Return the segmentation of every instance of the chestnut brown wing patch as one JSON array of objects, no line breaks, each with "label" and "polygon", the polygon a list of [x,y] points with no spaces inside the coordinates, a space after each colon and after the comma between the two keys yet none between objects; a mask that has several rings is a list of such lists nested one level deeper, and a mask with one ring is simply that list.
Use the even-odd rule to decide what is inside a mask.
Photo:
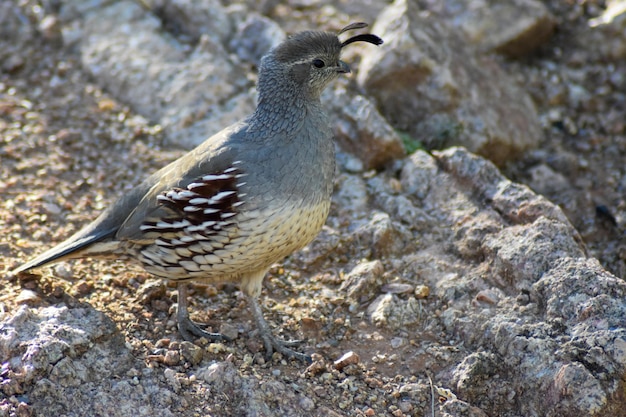
[{"label": "chestnut brown wing patch", "polygon": [[233,223],[240,207],[243,203],[240,188],[245,182],[241,179],[244,175],[234,162],[233,166],[221,172],[208,174],[201,177],[188,184],[186,188],[174,188],[163,192],[156,197],[159,204],[169,209],[167,218],[154,219],[144,222],[140,228],[145,234],[154,231],[166,234],[180,232],[186,234],[194,234],[198,233],[207,237],[223,229]]}]

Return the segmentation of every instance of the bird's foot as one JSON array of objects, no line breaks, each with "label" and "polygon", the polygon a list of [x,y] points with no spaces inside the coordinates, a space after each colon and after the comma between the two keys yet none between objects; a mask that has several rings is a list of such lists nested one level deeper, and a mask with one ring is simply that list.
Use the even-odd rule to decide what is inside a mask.
[{"label": "bird's foot", "polygon": [[249,305],[255,319],[259,333],[263,341],[266,352],[266,359],[270,360],[274,352],[278,352],[288,358],[293,358],[309,364],[312,363],[312,359],[309,355],[292,350],[291,347],[297,346],[303,343],[300,341],[284,341],[280,340],[274,336],[268,324],[265,320],[260,306],[255,296],[247,295]]},{"label": "bird's foot", "polygon": [[184,340],[189,341],[193,341],[200,338],[206,338],[207,340],[215,342],[220,341],[231,341],[232,339],[220,333],[209,332],[203,329],[196,323],[189,319],[188,317],[177,320],[178,329],[180,333]]},{"label": "bird's foot", "polygon": [[309,355],[290,349],[293,347],[301,345],[304,341],[300,340],[282,341],[277,338],[270,332],[266,332],[260,331],[260,335],[263,340],[266,353],[266,358],[267,360],[271,359],[274,351],[279,353],[288,358],[293,358],[309,364],[312,363],[312,359]]},{"label": "bird's foot", "polygon": [[220,333],[216,333],[208,332],[200,327],[197,323],[193,322],[189,317],[187,306],[187,284],[184,282],[179,282],[177,286],[178,290],[178,297],[177,320],[178,329],[184,340],[189,341],[193,341],[200,338],[205,338],[210,341],[230,341],[230,338]]}]

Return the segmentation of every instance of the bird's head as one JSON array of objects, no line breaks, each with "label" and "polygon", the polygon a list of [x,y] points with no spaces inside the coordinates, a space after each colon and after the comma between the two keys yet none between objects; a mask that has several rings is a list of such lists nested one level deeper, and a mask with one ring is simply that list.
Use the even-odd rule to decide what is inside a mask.
[{"label": "bird's head", "polygon": [[350,67],[339,58],[344,47],[355,42],[366,42],[378,45],[383,43],[382,39],[372,34],[359,34],[342,41],[338,38],[343,32],[367,27],[367,23],[352,23],[344,28],[337,34],[329,32],[313,31],[304,31],[291,36],[274,48],[262,59],[259,74],[259,88],[261,92],[264,87],[275,92],[279,85],[298,89],[299,92],[312,98],[319,98],[325,87],[340,74],[350,72]]}]

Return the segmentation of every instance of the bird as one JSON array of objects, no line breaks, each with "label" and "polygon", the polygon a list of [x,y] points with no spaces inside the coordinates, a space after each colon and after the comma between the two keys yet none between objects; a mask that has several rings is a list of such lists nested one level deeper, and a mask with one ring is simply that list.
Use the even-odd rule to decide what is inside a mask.
[{"label": "bird", "polygon": [[137,263],[155,277],[175,281],[178,294],[176,318],[178,330],[183,339],[193,341],[203,337],[211,341],[229,341],[228,336],[210,332],[190,319],[188,308],[188,283],[195,280],[211,283],[232,283],[237,285],[246,298],[268,358],[276,351],[287,357],[311,363],[311,356],[292,349],[297,342],[282,340],[275,336],[265,318],[258,300],[264,278],[272,265],[311,242],[322,228],[329,213],[335,168],[335,152],[332,128],[320,100],[322,93],[329,84],[340,76],[351,72],[349,65],[340,59],[343,48],[356,41],[382,45],[382,38],[369,33],[360,33],[341,42],[340,37],[344,32],[368,27],[366,23],[356,21],[337,32],[308,30],[291,35],[268,52],[261,60],[258,71],[256,108],[251,115],[213,135],[197,147],[128,190],[91,223],[61,243],[12,271],[14,275],[60,261],[79,258],[110,258]]}]

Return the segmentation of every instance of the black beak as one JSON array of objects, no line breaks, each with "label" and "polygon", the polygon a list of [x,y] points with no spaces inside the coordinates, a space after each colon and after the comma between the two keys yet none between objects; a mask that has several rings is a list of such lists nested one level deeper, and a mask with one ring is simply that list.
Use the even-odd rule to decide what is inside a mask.
[{"label": "black beak", "polygon": [[337,69],[338,74],[339,73],[350,73],[351,71],[350,67],[345,62],[341,61],[339,61]]}]

